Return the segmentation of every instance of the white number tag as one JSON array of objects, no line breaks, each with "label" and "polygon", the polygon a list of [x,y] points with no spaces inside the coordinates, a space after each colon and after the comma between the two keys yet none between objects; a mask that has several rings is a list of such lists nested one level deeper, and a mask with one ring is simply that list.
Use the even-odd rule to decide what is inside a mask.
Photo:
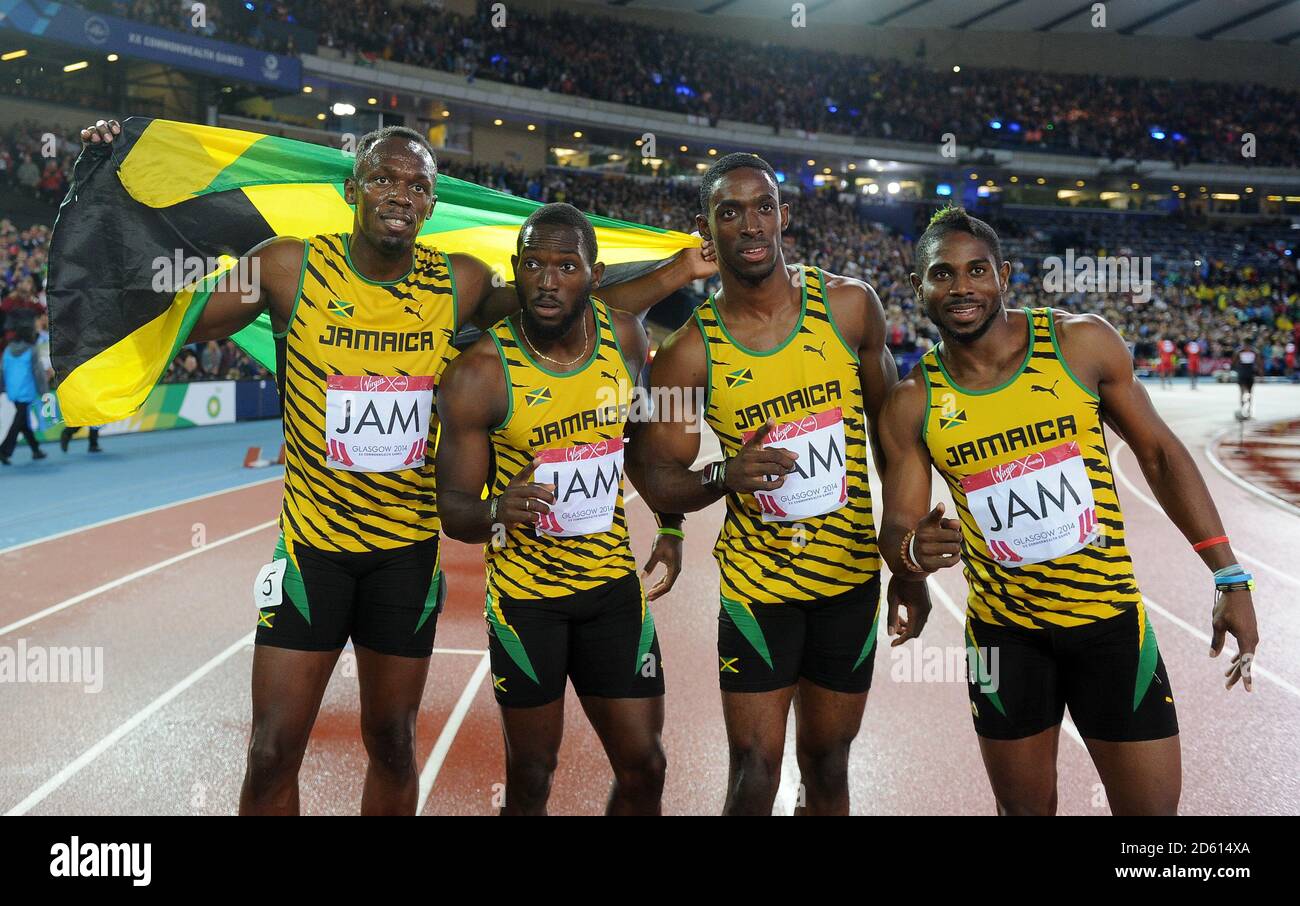
[{"label": "white number tag", "polygon": [[282,585],[288,562],[286,558],[279,558],[264,566],[259,572],[254,583],[253,594],[255,606],[258,610],[280,606],[282,602]]}]

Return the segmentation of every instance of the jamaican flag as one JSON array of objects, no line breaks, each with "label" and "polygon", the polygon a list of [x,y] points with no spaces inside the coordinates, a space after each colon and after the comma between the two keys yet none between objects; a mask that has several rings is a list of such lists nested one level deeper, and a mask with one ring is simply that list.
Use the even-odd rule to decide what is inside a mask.
[{"label": "jamaican flag", "polygon": [[[202,275],[213,278],[256,244],[274,236],[303,237],[352,229],[353,209],[344,201],[343,182],[352,172],[354,157],[338,149],[262,134],[146,118],[128,118],[112,145],[87,147],[75,165],[72,186],[60,210],[52,237],[48,288],[52,363],[59,380],[58,396],[67,424],[98,424],[126,417],[142,404],[188,337],[210,294],[211,279],[193,279],[198,272],[175,264],[209,262]],[[417,240],[447,251],[474,255],[507,276],[519,226],[539,204],[440,174],[434,216],[425,223]],[[699,241],[685,234],[589,215],[596,229],[601,260],[610,265],[660,262]],[[268,369],[276,368],[269,314],[264,312],[253,324],[236,334],[233,339]],[[175,275],[191,271],[190,282],[170,282],[159,274]],[[645,266],[613,271],[625,279]]]}]

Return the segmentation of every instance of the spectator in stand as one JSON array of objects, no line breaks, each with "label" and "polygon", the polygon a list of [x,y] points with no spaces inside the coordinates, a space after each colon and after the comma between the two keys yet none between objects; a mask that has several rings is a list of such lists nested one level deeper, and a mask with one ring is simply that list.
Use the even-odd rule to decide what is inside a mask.
[{"label": "spectator in stand", "polygon": [[0,388],[9,398],[16,410],[13,421],[0,445],[0,465],[8,466],[15,449],[18,437],[22,436],[29,446],[34,460],[46,458],[30,425],[29,409],[49,390],[45,370],[35,347],[37,336],[34,324],[30,320],[18,325],[15,339],[6,346],[0,360]]}]

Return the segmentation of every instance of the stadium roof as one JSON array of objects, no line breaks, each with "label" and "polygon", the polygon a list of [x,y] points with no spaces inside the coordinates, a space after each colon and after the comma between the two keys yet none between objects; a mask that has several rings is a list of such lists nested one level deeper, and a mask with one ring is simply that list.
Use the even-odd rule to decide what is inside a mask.
[{"label": "stadium roof", "polygon": [[[945,28],[960,30],[1040,32],[1091,32],[1092,0],[871,0],[806,0],[807,11],[823,23],[878,27]],[[1110,0],[1106,5],[1108,30],[1118,35],[1272,42],[1289,45],[1300,38],[1300,3],[1295,0]],[[583,0],[589,3],[615,8],[670,10],[716,16],[739,16],[764,19],[790,18],[791,0]]]}]

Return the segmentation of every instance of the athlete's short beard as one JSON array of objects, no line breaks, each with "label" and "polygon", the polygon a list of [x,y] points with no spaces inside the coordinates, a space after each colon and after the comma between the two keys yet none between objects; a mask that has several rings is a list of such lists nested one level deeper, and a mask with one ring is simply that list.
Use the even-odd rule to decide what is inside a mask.
[{"label": "athlete's short beard", "polygon": [[962,333],[956,333],[945,327],[940,319],[931,316],[931,320],[935,323],[944,339],[965,344],[974,343],[984,336],[991,327],[995,318],[1002,313],[1004,307],[1000,295],[997,302],[984,320],[972,330]]},{"label": "athlete's short beard", "polygon": [[588,296],[584,295],[581,302],[577,303],[558,323],[552,324],[540,322],[534,318],[530,309],[526,304],[522,309],[521,314],[522,323],[529,339],[547,343],[556,341],[563,337],[569,332],[580,317],[584,316],[587,308],[585,301]]}]

